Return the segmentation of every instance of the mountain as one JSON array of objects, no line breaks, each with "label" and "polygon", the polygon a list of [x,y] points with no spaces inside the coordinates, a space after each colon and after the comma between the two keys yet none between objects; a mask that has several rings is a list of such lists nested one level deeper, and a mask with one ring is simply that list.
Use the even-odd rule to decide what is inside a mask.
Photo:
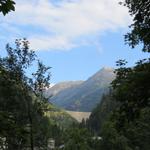
[{"label": "mountain", "polygon": [[51,97],[52,95],[52,97],[56,96],[59,92],[65,90],[66,89],[73,88],[81,84],[82,83],[84,82],[82,81],[65,81],[67,82],[62,82],[57,84],[53,86],[48,90],[47,89],[44,93],[46,98],[47,97]]},{"label": "mountain", "polygon": [[105,67],[103,68],[95,74],[85,81],[80,81],[68,82],[57,84],[51,88],[49,89],[48,94],[49,92],[52,96],[49,100],[51,101],[50,102],[56,105],[65,109],[75,111],[90,112],[100,101],[103,94],[107,93],[108,90],[111,82],[114,78],[115,76],[112,68]]}]

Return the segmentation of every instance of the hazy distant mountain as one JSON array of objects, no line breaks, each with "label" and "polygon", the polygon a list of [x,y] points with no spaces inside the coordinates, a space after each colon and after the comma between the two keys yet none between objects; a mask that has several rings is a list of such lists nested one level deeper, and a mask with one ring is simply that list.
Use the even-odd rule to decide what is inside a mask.
[{"label": "hazy distant mountain", "polygon": [[105,68],[107,67],[103,68],[91,77],[85,81],[64,82],[64,83],[57,84],[51,88],[49,89],[48,93],[52,95],[54,95],[49,99],[51,100],[49,101],[58,106],[68,110],[79,111],[85,111],[89,112],[90,111],[100,102],[101,98],[102,95],[107,92],[111,82],[114,78],[115,76],[112,68]]}]

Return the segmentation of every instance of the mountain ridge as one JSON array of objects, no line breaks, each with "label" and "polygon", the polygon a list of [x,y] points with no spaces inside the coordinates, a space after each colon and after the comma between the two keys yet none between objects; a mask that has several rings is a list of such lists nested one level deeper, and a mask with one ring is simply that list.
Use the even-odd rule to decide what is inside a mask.
[{"label": "mountain ridge", "polygon": [[56,84],[50,88],[48,90],[44,91],[45,97],[54,96],[58,93],[62,91],[63,90],[76,86],[82,83],[83,82],[85,81],[79,80],[77,81],[66,81],[60,82]]},{"label": "mountain ridge", "polygon": [[[67,88],[61,88],[58,90],[59,92],[53,94],[53,95],[49,100],[50,102],[59,107],[61,107],[64,109],[70,110],[73,111],[78,111],[89,112],[100,102],[102,95],[108,92],[109,90],[110,84],[113,80],[115,78],[114,69],[109,67],[104,67],[101,69],[92,76],[90,77],[85,81],[61,82],[67,85],[63,86]],[[52,91],[50,93],[54,91],[55,88],[59,87],[60,84],[57,84],[48,90]]]}]

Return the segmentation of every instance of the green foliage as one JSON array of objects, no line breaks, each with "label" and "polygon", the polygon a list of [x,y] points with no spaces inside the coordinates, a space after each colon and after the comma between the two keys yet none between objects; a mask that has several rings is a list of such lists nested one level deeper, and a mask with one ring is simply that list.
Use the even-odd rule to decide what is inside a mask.
[{"label": "green foliage", "polygon": [[[29,135],[29,131],[27,128],[28,123],[29,125],[28,116],[28,109],[27,102],[24,96],[22,96],[26,94],[24,92],[21,88],[21,86],[13,82],[15,81],[10,79],[10,78],[11,77],[6,74],[0,75],[1,80],[0,83],[0,120],[1,124],[0,125],[0,137],[2,137],[6,138],[6,141],[9,149],[19,149],[23,146],[26,146],[23,144],[27,143]],[[7,79],[4,78],[6,75]]]},{"label": "green foliage", "polygon": [[107,149],[114,150],[116,149],[121,150],[149,150],[150,148],[150,126],[149,128],[150,122],[150,93],[149,91],[150,87],[149,82],[150,84],[150,61],[149,59],[145,59],[138,62],[137,62],[136,66],[131,68],[125,67],[126,61],[124,60],[119,60],[118,63],[119,68],[117,69],[116,70],[116,79],[112,82],[114,99],[119,102],[118,106],[114,111],[113,115],[111,115],[110,119],[105,123],[101,131],[101,135],[103,139],[101,143],[101,147],[103,150]]},{"label": "green foliage", "polygon": [[109,94],[105,95],[103,95],[103,96],[100,103],[97,106],[92,112],[88,120],[87,121],[87,127],[96,133],[96,134],[100,133],[101,130],[104,123],[104,122],[108,120],[110,115],[115,108],[117,107],[117,103],[115,102],[114,101],[112,96],[110,92]]},{"label": "green foliage", "polygon": [[[150,59],[145,59],[136,63],[136,66],[131,68],[125,66],[127,62],[124,60],[119,60],[116,64],[120,67],[116,71],[116,79],[112,83],[113,90],[112,91],[112,97],[109,95],[103,97],[103,100],[92,113],[87,125],[98,133],[103,137],[99,144],[99,148],[105,150],[117,150],[115,149],[122,150],[150,150],[150,126],[149,128],[150,122],[150,91],[149,93],[150,85]],[[111,113],[112,111],[113,109],[113,113]]]},{"label": "green foliage", "polygon": [[122,128],[118,128],[116,125],[117,120],[114,118],[106,122],[103,127],[101,135],[102,135],[101,147],[103,150],[107,149],[112,150],[118,149],[119,150],[149,150],[150,148],[150,127],[149,128],[150,120],[150,109],[148,108],[143,109],[143,110],[140,118],[136,119],[136,121],[125,124],[126,125]]},{"label": "green foliage", "polygon": [[43,91],[45,88],[49,88],[49,82],[51,75],[49,71],[49,69],[52,67],[46,67],[43,63],[38,60],[38,68],[36,72],[37,73],[34,73],[32,74],[35,82],[33,84],[33,88],[36,94],[41,94],[39,95],[41,98],[45,96],[43,96]]},{"label": "green foliage", "polygon": [[150,149],[150,125],[149,127],[150,123],[150,108],[145,108],[144,110],[143,108],[140,118],[133,122],[129,124],[126,128],[127,128],[124,134],[129,140],[129,144],[132,149],[136,149],[137,147],[137,149],[148,150]]},{"label": "green foliage", "polygon": [[120,4],[123,4],[129,8],[129,12],[130,14],[133,18],[133,24],[130,26],[131,32],[126,35],[125,37],[126,43],[127,43],[133,48],[137,45],[141,43],[143,44],[143,51],[148,52],[150,52],[150,16],[150,1],[148,0],[125,0],[125,2]]},{"label": "green foliage", "polygon": [[[29,42],[25,39],[21,40],[16,40],[15,44],[15,48],[10,47],[8,43],[6,47],[7,56],[3,58],[0,58],[0,123],[1,121],[0,128],[0,137],[5,139],[5,143],[8,149],[14,149],[19,150],[29,146],[32,150],[36,147],[47,146],[47,139],[51,137],[50,130],[51,125],[49,122],[49,118],[44,115],[44,113],[48,105],[46,99],[45,99],[34,94],[38,90],[33,88],[31,83],[38,83],[38,81],[30,79],[26,75],[26,69],[28,69],[36,57],[35,53],[29,48]],[[42,82],[41,84],[45,85],[44,87],[48,85],[49,76],[44,75],[49,69],[45,69],[46,67],[42,65],[42,66],[38,68],[38,72],[40,72],[40,78]]]},{"label": "green foliage", "polygon": [[111,122],[106,122],[103,127],[102,134],[101,132],[102,138],[102,140],[100,146],[103,150],[109,150],[107,149],[112,150],[132,150],[128,145],[128,139],[124,136],[119,134],[115,127],[115,124],[114,123],[110,121]]},{"label": "green foliage", "polygon": [[123,123],[122,121],[124,120],[131,121],[137,118],[140,114],[142,109],[150,106],[150,91],[149,93],[150,85],[150,61],[149,59],[146,59],[139,61],[136,66],[132,68],[128,68],[124,66],[122,66],[121,62],[123,61],[119,62],[120,68],[118,69],[116,69],[116,78],[112,83],[112,84],[114,91],[113,90],[114,99],[120,102],[121,104],[120,108],[118,110],[120,118],[119,120]]},{"label": "green foliage", "polygon": [[15,2],[12,0],[1,0],[0,3],[0,12],[4,13],[2,14],[5,15],[11,11],[15,11]]},{"label": "green foliage", "polygon": [[[0,133],[0,137],[2,137],[6,138],[6,141],[8,145],[8,148],[13,149],[19,149],[27,142],[28,134],[28,130],[26,130],[26,126],[28,123],[28,108],[26,96],[27,96],[27,92],[23,89],[21,77],[22,76],[22,72],[23,71],[19,72],[20,69],[16,64],[14,55],[11,52],[12,56],[8,55],[8,57],[3,59],[1,59],[0,68],[0,122],[1,122],[0,126],[1,131]],[[10,61],[10,59],[12,63],[13,62],[11,65]],[[14,70],[14,75],[13,73]]]},{"label": "green foliage", "polygon": [[71,128],[67,130],[66,130],[65,134],[66,133],[64,138],[65,140],[65,146],[64,150],[91,150],[90,146],[91,140],[91,135],[88,131],[87,129],[81,128],[81,129],[76,127],[75,128]]}]

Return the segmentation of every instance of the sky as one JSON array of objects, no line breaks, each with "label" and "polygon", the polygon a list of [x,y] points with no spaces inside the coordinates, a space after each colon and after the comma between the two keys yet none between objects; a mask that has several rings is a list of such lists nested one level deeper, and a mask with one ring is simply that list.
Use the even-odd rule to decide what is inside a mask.
[{"label": "sky", "polygon": [[5,55],[4,51],[6,43],[13,44],[16,38],[26,38],[29,40],[31,49],[35,50],[40,59],[48,66],[52,66],[51,72],[52,76],[51,83],[56,83],[64,81],[77,80],[85,80],[103,67],[111,67],[115,68],[115,62],[119,59],[125,59],[129,62],[128,66],[133,66],[136,61],[145,57],[149,54],[141,52],[141,46],[136,47],[136,49],[132,49],[127,45],[125,45],[124,36],[129,30],[128,26],[132,23],[132,19],[129,14],[127,8],[118,4],[119,0],[16,0],[16,11],[10,13],[5,17],[0,13],[0,55]]}]

